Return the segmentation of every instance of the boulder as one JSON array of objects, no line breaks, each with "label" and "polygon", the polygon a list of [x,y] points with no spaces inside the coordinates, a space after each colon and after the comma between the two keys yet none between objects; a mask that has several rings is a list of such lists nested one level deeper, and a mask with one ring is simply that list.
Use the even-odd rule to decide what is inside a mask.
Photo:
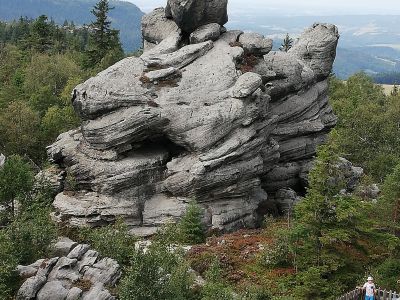
[{"label": "boulder", "polygon": [[246,53],[260,56],[264,55],[268,53],[272,50],[273,43],[272,39],[265,38],[263,35],[256,33],[244,33],[240,35],[238,40],[244,49]]},{"label": "boulder", "polygon": [[221,33],[221,27],[219,24],[215,23],[210,23],[212,24],[208,24],[201,26],[191,33],[189,38],[191,44],[195,44],[204,42],[210,40],[214,41],[218,39]]},{"label": "boulder", "polygon": [[327,78],[331,72],[333,63],[336,55],[337,42],[339,37],[338,28],[331,24],[324,24],[316,23],[302,34],[289,51],[289,53],[294,54],[305,62],[313,71],[318,79]]},{"label": "boulder", "polygon": [[159,44],[163,40],[173,33],[179,31],[179,29],[175,22],[165,17],[165,13],[164,8],[160,7],[162,8],[157,8],[150,13],[143,16],[142,21],[142,34],[145,41],[151,43],[155,44]]},{"label": "boulder", "polygon": [[239,77],[233,88],[232,92],[232,96],[236,98],[244,98],[249,96],[253,94],[262,84],[262,77],[258,74],[250,72],[248,72]]},{"label": "boulder", "polygon": [[68,290],[64,288],[64,287],[60,281],[49,281],[41,288],[37,295],[36,299],[39,300],[65,300],[68,294]]},{"label": "boulder", "polygon": [[216,23],[222,26],[228,22],[227,8],[228,0],[210,0],[206,1],[190,0],[168,0],[167,11],[167,15],[173,18],[180,29],[187,33],[190,33],[196,30],[200,26],[212,23]]}]

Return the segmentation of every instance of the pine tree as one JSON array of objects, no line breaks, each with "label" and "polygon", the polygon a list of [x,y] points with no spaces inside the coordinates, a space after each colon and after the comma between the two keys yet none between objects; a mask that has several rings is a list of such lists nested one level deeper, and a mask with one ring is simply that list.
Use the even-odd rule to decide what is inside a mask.
[{"label": "pine tree", "polygon": [[294,39],[290,38],[289,34],[286,34],[286,36],[280,48],[279,47],[280,51],[288,52],[292,47],[293,45],[293,40]]},{"label": "pine tree", "polygon": [[[109,11],[115,8],[109,6],[109,0],[100,0],[94,7],[94,8],[91,12],[96,18],[96,20],[90,24],[91,32],[89,46],[86,57],[85,66],[87,68],[93,67],[100,64],[106,56],[108,64],[113,63],[122,58],[123,52],[119,38],[119,31],[111,28],[111,22],[108,17]],[[112,55],[111,63],[108,56]]]},{"label": "pine tree", "polygon": [[179,224],[180,234],[181,232],[181,238],[183,243],[193,244],[197,244],[201,243],[205,241],[205,234],[204,229],[202,223],[202,211],[198,204],[193,200],[188,206],[186,212],[182,218]]}]

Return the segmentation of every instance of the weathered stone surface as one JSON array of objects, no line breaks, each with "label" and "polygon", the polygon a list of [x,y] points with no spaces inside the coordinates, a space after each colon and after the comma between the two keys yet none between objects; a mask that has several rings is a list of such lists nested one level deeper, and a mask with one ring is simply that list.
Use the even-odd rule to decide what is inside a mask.
[{"label": "weathered stone surface", "polygon": [[65,237],[60,237],[53,247],[53,251],[55,255],[60,257],[68,255],[71,251],[74,248],[79,244]]},{"label": "weathered stone surface", "polygon": [[168,0],[167,12],[167,16],[171,16],[178,26],[180,28],[187,33],[191,33],[200,26],[212,23],[217,23],[222,26],[228,21],[227,9],[228,0],[210,0],[206,1],[190,0]]},{"label": "weathered stone surface", "polygon": [[104,258],[92,266],[83,268],[84,274],[83,279],[91,281],[93,284],[97,283],[101,283],[105,285],[114,286],[121,276],[121,271],[119,266],[117,262],[110,258]]},{"label": "weathered stone surface", "polygon": [[249,96],[255,92],[262,84],[262,77],[258,74],[250,72],[248,72],[239,77],[232,91],[232,96],[236,98],[244,98]]},{"label": "weathered stone surface", "polygon": [[336,26],[329,24],[321,24],[317,23],[305,31],[295,43],[293,47],[289,51],[289,53],[294,54],[305,62],[314,72],[317,78],[326,78],[330,74],[336,53],[337,42],[339,37],[338,29]]},{"label": "weathered stone surface", "polygon": [[35,187],[38,188],[45,186],[46,188],[50,188],[51,191],[55,194],[59,193],[63,190],[64,186],[65,171],[55,165],[53,165],[48,168],[39,172],[35,177]]},{"label": "weathered stone surface", "polygon": [[248,54],[260,55],[264,55],[268,53],[272,50],[273,43],[272,39],[265,38],[263,35],[256,33],[244,33],[242,34],[241,34],[238,41],[242,44],[242,46]]},{"label": "weathered stone surface", "polygon": [[[198,1],[189,8],[191,1],[185,1],[189,6],[180,8],[196,26],[185,34],[173,33],[139,58],[127,58],[75,88],[73,105],[83,120],[81,128],[62,134],[48,150],[51,160],[60,165],[75,182],[75,189],[59,193],[54,202],[54,219],[72,226],[99,226],[114,222],[119,216],[124,219],[133,233],[143,236],[152,235],[165,221],[179,219],[190,199],[196,199],[203,209],[205,226],[229,231],[244,226],[255,226],[259,219],[259,212],[273,202],[276,192],[283,189],[303,190],[318,145],[324,142],[329,131],[337,122],[328,101],[328,83],[326,73],[317,68],[318,61],[325,59],[320,65],[324,70],[332,65],[338,36],[333,27],[316,25],[303,36],[315,49],[306,55],[301,51],[302,39],[297,42],[297,50],[290,53],[270,51],[270,41],[258,35],[229,30],[216,40],[187,45],[187,35],[203,25],[218,22],[209,20],[202,25],[190,11],[204,5],[213,5],[214,1],[202,2]],[[81,269],[91,269],[100,262],[94,254]],[[175,18],[174,5],[180,1],[170,1],[171,16]],[[313,31],[315,40],[311,41]]]},{"label": "weathered stone surface", "polygon": [[240,35],[244,34],[243,33],[243,31],[239,30],[230,30],[220,36],[220,40],[222,40],[229,44],[230,44],[233,46],[234,43],[238,42]]},{"label": "weathered stone surface", "polygon": [[142,21],[142,34],[145,41],[155,44],[159,43],[166,38],[172,33],[179,31],[179,29],[175,22],[171,20],[166,18],[164,8],[157,8],[150,13],[143,16]]},{"label": "weathered stone surface", "polygon": [[[88,245],[78,244],[65,238],[59,240],[56,245],[52,245],[52,249],[59,249],[59,253],[66,251],[72,245],[76,245],[69,254],[70,258],[65,256],[39,260],[33,264],[26,266],[18,266],[18,270],[22,279],[26,279],[18,291],[17,296],[17,300],[79,300],[86,299],[97,300],[102,299],[115,300],[106,287],[114,287],[121,276],[121,270],[118,264],[115,260],[108,258],[100,258],[98,252],[90,249]],[[75,286],[86,280],[90,281],[90,290],[83,290]]]},{"label": "weathered stone surface", "polygon": [[204,42],[210,40],[214,41],[218,39],[221,33],[221,27],[219,24],[215,23],[210,23],[212,24],[208,24],[201,26],[191,33],[189,39],[190,39],[190,43],[193,44]]},{"label": "weathered stone surface", "polygon": [[65,300],[68,294],[68,290],[64,288],[64,287],[60,281],[49,281],[41,288],[37,295],[36,299],[39,300]]}]

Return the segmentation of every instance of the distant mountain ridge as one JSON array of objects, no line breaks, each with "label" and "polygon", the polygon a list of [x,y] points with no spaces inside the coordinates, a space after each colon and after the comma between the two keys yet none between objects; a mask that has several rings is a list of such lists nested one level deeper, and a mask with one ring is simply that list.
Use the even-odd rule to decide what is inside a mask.
[{"label": "distant mountain ridge", "polygon": [[[92,8],[98,0],[0,0],[0,20],[9,21],[22,17],[35,18],[43,14],[51,18],[57,23],[62,24],[65,20],[72,21],[78,25],[89,24],[93,19],[91,12]],[[142,41],[140,27],[141,19],[144,14],[137,6],[132,3],[124,1],[111,0],[110,5],[116,8],[110,11],[110,16],[113,28],[120,30],[120,37],[125,51],[130,52],[140,48]]]},{"label": "distant mountain ridge", "polygon": [[355,15],[323,16],[278,16],[266,16],[261,12],[252,15],[240,14],[234,14],[227,26],[230,29],[239,29],[260,32],[274,39],[274,48],[278,49],[284,36],[288,33],[293,37],[297,37],[305,28],[316,22],[331,23],[337,25],[341,36],[339,41],[338,54],[335,61],[334,70],[335,74],[344,80],[356,72],[363,71],[371,75],[385,73],[400,72],[400,16],[392,15]]}]

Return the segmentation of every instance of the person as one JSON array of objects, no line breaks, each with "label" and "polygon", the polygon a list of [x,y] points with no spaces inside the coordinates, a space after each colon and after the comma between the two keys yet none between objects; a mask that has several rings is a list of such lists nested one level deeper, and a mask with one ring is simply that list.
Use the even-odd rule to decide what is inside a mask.
[{"label": "person", "polygon": [[369,276],[367,279],[367,282],[363,285],[362,289],[365,290],[365,300],[373,300],[375,299],[376,289],[374,282],[373,277]]}]

